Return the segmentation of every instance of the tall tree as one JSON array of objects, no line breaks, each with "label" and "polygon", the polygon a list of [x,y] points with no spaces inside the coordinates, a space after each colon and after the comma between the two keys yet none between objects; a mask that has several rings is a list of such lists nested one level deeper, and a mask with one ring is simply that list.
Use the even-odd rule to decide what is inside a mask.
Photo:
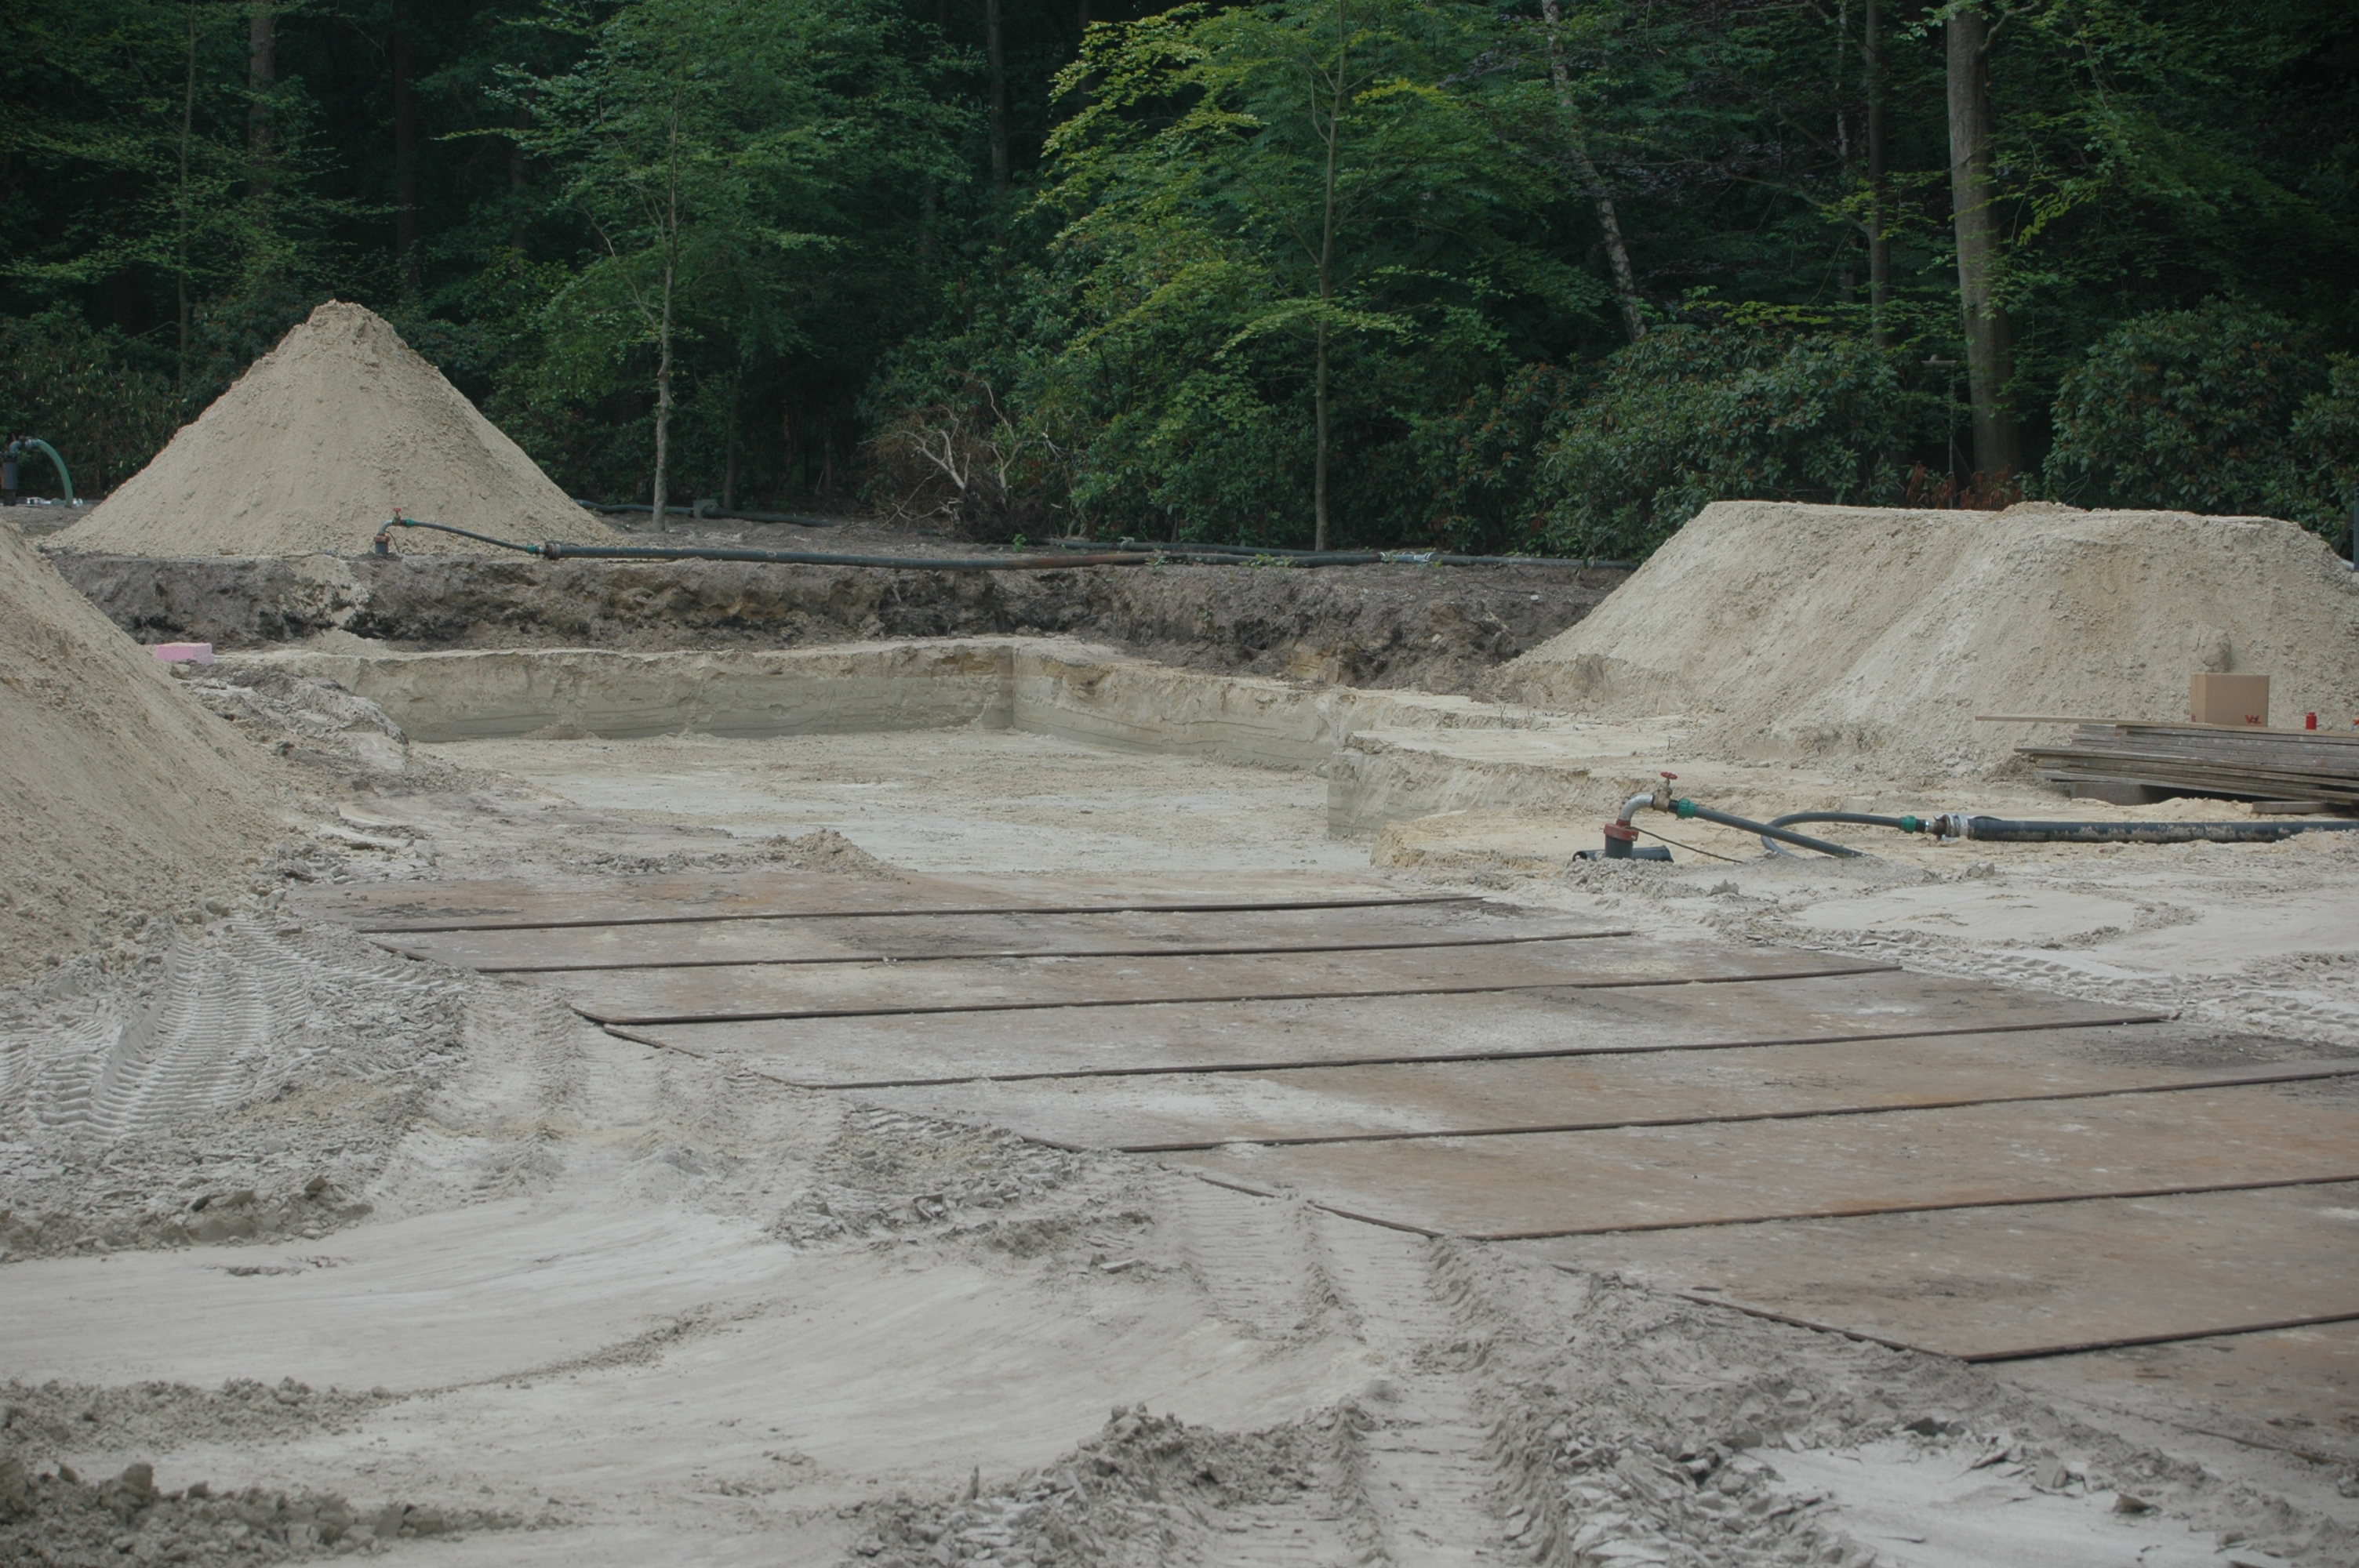
[{"label": "tall tree", "polygon": [[1406,0],[1285,0],[1246,9],[1186,5],[1136,23],[1094,25],[1062,83],[1080,108],[1051,137],[1043,209],[1061,220],[1048,277],[1015,285],[1041,302],[1018,315],[1040,334],[1013,359],[1016,400],[1054,440],[1090,451],[1071,493],[1076,507],[1133,518],[1158,512],[1191,535],[1322,544],[1396,531],[1411,498],[1391,475],[1402,426],[1456,405],[1497,365],[1508,319],[1544,331],[1613,297],[1556,257],[1542,228],[1514,217],[1547,202],[1555,181],[1500,135],[1501,124],[1545,106],[1509,102],[1525,84],[1496,73],[1463,71],[1490,38],[1486,13]]},{"label": "tall tree", "polygon": [[1316,261],[1318,309],[1315,330],[1315,453],[1313,549],[1325,551],[1330,542],[1329,470],[1332,443],[1330,386],[1335,248],[1339,213],[1338,181],[1343,124],[1353,85],[1350,72],[1350,29],[1346,0],[1335,0],[1336,44],[1332,69],[1313,74],[1310,107],[1314,132],[1323,146],[1324,162],[1319,243]]},{"label": "tall tree", "polygon": [[258,200],[266,198],[269,190],[274,136],[271,97],[277,85],[276,14],[273,0],[249,0],[249,147],[253,168],[249,191]]},{"label": "tall tree", "polygon": [[1878,349],[1888,346],[1890,288],[1890,189],[1886,113],[1887,84],[1881,30],[1881,0],[1864,0],[1863,21],[1863,95],[1864,99],[1867,150],[1867,230],[1869,273],[1871,340]]},{"label": "tall tree", "polygon": [[651,357],[647,385],[653,395],[651,495],[657,527],[667,526],[679,372],[689,351],[709,357],[723,385],[750,354],[777,355],[807,341],[793,297],[842,261],[914,229],[905,219],[897,231],[869,201],[945,172],[947,135],[960,117],[929,100],[907,25],[881,0],[629,0],[610,13],[560,12],[589,46],[580,66],[559,76],[511,79],[513,107],[531,94],[532,123],[499,131],[564,169],[563,205],[585,225],[596,247],[585,266],[548,303],[549,371],[560,393],[581,394],[636,349]]},{"label": "tall tree", "polygon": [[1993,163],[1993,131],[1988,75],[1988,21],[1973,4],[1961,4],[1948,17],[1946,27],[1947,89],[1950,164],[1955,243],[1973,428],[1974,467],[1993,478],[2016,473],[2023,467],[2019,433],[2012,406],[2014,368],[2011,322],[1997,295],[2001,242]]},{"label": "tall tree", "polygon": [[419,235],[419,200],[418,164],[419,124],[415,80],[412,9],[415,0],[393,0],[391,53],[395,157],[396,258],[402,292],[414,295],[419,286],[416,250]]},{"label": "tall tree", "polygon": [[1581,125],[1561,37],[1562,20],[1559,0],[1542,0],[1550,71],[1567,155],[1595,211],[1626,333],[1633,343],[1644,338],[1646,328],[1642,301],[1622,230],[1617,204],[1591,157]]},{"label": "tall tree", "polygon": [[1004,196],[1010,186],[1011,171],[1008,90],[1006,45],[1001,0],[984,0],[991,176],[994,191]]}]

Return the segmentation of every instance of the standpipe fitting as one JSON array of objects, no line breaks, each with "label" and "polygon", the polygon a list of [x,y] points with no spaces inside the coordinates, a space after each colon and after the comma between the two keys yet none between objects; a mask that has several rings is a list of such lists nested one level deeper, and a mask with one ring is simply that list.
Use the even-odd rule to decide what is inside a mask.
[{"label": "standpipe fitting", "polygon": [[1634,796],[1623,806],[1616,820],[1604,827],[1604,857],[1610,859],[1634,859],[1634,847],[1639,833],[1631,824],[1632,816],[1640,809],[1650,808],[1669,812],[1688,803],[1673,801],[1671,786],[1678,775],[1665,771],[1660,775],[1662,781],[1652,793]]}]

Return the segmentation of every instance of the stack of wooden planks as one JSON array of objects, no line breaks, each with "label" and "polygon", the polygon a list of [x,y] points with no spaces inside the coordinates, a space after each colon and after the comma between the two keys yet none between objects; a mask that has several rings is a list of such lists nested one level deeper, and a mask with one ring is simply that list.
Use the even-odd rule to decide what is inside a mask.
[{"label": "stack of wooden planks", "polygon": [[2359,807],[2359,734],[2125,721],[2078,723],[2066,744],[2017,747],[2017,753],[2038,762],[2043,777],[2055,783],[2140,785],[2149,788],[2239,799],[2320,802],[2332,808]]}]

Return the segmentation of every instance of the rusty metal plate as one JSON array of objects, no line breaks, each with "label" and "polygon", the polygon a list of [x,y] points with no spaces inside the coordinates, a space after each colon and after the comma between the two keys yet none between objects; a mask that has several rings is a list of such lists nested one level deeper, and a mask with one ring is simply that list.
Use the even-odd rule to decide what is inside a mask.
[{"label": "rusty metal plate", "polygon": [[812,915],[785,919],[392,935],[376,938],[391,949],[488,973],[544,973],[618,968],[685,968],[874,960],[917,961],[947,957],[1122,957],[1164,952],[1210,955],[1505,944],[1544,938],[1631,934],[1560,916],[1538,917],[1454,903],[1174,913],[1129,910],[951,915],[908,910],[893,920]]},{"label": "rusty metal plate", "polygon": [[1270,1143],[1540,1131],[1832,1114],[2180,1089],[2266,1078],[2359,1075],[2359,1063],[2347,1058],[2284,1061],[2276,1043],[2173,1028],[2142,1030],[2137,1050],[2125,1051],[2117,1030],[1971,1035],[1724,1051],[1291,1069],[1272,1073],[1133,1076],[973,1083],[859,1091],[869,1102],[949,1119],[978,1120],[1063,1146],[1165,1153],[1239,1141]]},{"label": "rusty metal plate", "polygon": [[1970,1360],[2005,1359],[2359,1314],[2359,1276],[2349,1265],[2359,1242],[2359,1185],[2325,1185],[2138,1199],[1770,1224],[1513,1244],[1563,1266],[1620,1272],[1763,1314]]},{"label": "rusty metal plate", "polygon": [[1140,1003],[1478,991],[1541,986],[1592,988],[1669,985],[1790,974],[1840,974],[1892,968],[1879,963],[1799,952],[1693,946],[1603,936],[1496,946],[1415,948],[1392,952],[1117,958],[952,959],[918,964],[817,964],[788,968],[654,970],[538,976],[585,1015],[606,1023],[642,1023],[1093,1007]]},{"label": "rusty metal plate", "polygon": [[[634,1034],[696,1054],[743,1057],[786,1081],[821,1087],[959,1081],[973,1077],[1262,1070],[1310,1065],[1474,1059],[1588,1053],[1732,1049],[1754,1044],[2091,1026],[2157,1015],[1949,979],[1887,970],[1841,977],[1613,990],[1544,989],[1480,994],[1101,1008],[1062,1021],[1035,1013],[993,1013],[635,1027]],[[2122,1050],[2141,1052],[2136,1029],[2123,1036]]]},{"label": "rusty metal plate", "polygon": [[2050,1402],[2089,1404],[2343,1467],[2359,1461],[2359,1323],[2346,1323],[2001,1364],[1993,1371]]},{"label": "rusty metal plate", "polygon": [[1408,1228],[1493,1240],[2196,1191],[2280,1182],[2359,1179],[2359,1092],[2343,1086],[2199,1090],[2166,1095],[1725,1125],[1298,1146],[1231,1145],[1214,1152],[1170,1157],[1184,1167],[1258,1190],[1291,1190],[1343,1214]]},{"label": "rusty metal plate", "polygon": [[613,923],[788,917],[810,914],[893,914],[910,910],[964,910],[1172,907],[1216,909],[1378,903],[1471,902],[1462,895],[1405,894],[1372,879],[1304,874],[1233,874],[1193,879],[1038,879],[993,876],[936,877],[897,872],[869,877],[824,872],[779,871],[728,874],[684,873],[630,878],[424,881],[305,889],[292,900],[300,913],[374,931],[433,931],[592,926]]}]

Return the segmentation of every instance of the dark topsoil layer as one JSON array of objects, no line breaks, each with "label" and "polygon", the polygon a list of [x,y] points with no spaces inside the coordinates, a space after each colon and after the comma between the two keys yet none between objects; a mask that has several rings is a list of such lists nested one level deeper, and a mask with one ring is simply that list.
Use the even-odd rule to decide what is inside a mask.
[{"label": "dark topsoil layer", "polygon": [[1427,567],[1401,564],[1323,568],[1173,566],[976,573],[698,561],[634,563],[444,557],[356,557],[347,562],[358,589],[319,582],[319,566],[271,558],[158,558],[57,553],[65,578],[143,643],[190,639],[234,650],[299,640],[335,627],[406,650],[581,645],[633,650],[796,646],[884,638],[1064,633],[1179,665],[1378,687],[1470,690],[1485,672],[1578,622],[1625,573],[1550,567]]}]

